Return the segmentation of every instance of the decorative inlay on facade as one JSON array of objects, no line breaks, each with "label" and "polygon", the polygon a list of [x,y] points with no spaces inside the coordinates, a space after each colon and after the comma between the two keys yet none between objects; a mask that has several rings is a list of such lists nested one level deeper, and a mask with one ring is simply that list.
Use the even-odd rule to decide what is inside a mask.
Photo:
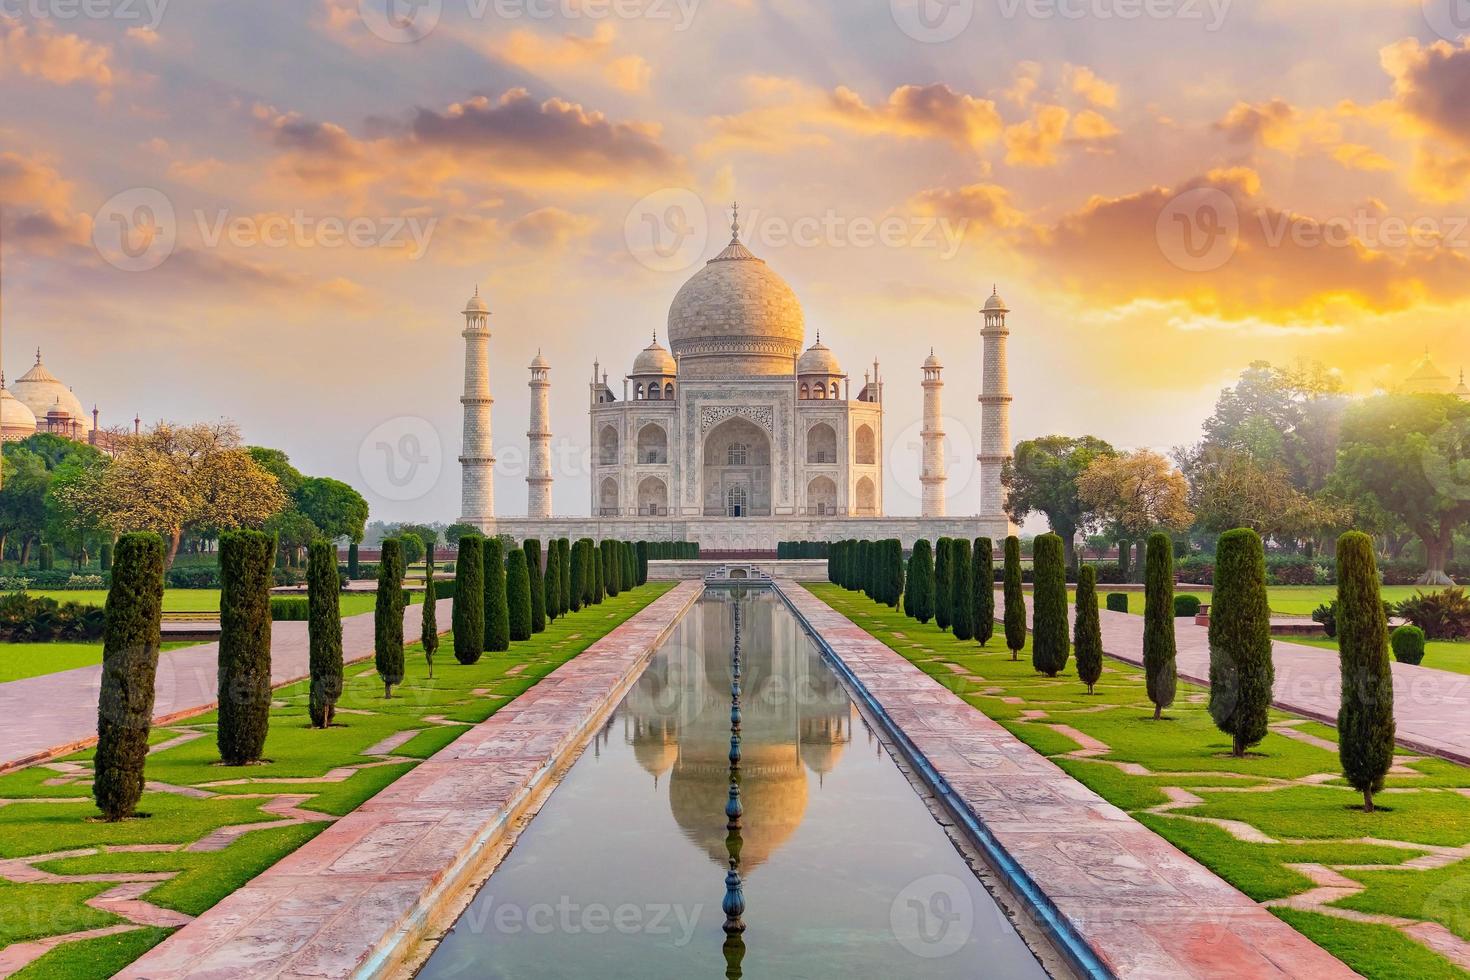
[{"label": "decorative inlay on facade", "polygon": [[744,418],[760,426],[769,432],[774,432],[774,415],[771,406],[705,406],[701,413],[701,434],[705,433],[718,424],[736,417]]}]

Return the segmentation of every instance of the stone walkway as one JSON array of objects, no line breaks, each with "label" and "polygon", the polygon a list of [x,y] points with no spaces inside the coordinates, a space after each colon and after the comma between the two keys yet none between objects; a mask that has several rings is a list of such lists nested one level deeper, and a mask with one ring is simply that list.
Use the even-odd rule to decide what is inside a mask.
[{"label": "stone walkway", "polygon": [[[0,684],[0,773],[61,756],[95,743],[97,710],[102,668],[96,665]],[[217,701],[217,642],[168,651],[160,655],[155,688],[155,725],[162,725],[215,708]],[[309,676],[308,628],[306,622],[275,622],[272,631],[272,684],[277,687]],[[367,613],[342,619],[344,658],[348,664],[374,655],[374,613]],[[417,642],[421,630],[422,604],[405,609],[404,632],[406,641]],[[437,622],[447,632],[453,603],[447,599],[437,603]]]},{"label": "stone walkway", "polygon": [[[1470,766],[1470,676],[1432,668],[1392,663],[1397,741],[1403,746]],[[1278,640],[1272,643],[1275,672],[1274,701],[1277,707],[1335,726],[1341,691],[1339,664],[1336,652]],[[1139,667],[1142,663],[1144,620],[1140,615],[1101,611],[1104,650],[1111,656]],[[1176,620],[1177,666],[1180,678],[1208,687],[1209,665],[1208,631],[1189,618]],[[1001,621],[1004,605],[1003,594],[996,592],[997,622]]]},{"label": "stone walkway", "polygon": [[581,746],[586,736],[614,706],[667,633],[704,590],[701,582],[685,582],[663,595],[505,707],[164,941],[116,976],[132,980],[240,976],[290,978],[376,975],[399,963],[437,912],[454,905],[490,861],[506,828],[544,786],[551,770]]},{"label": "stone walkway", "polygon": [[782,581],[780,587],[1010,856],[1018,862],[1114,973],[1123,978],[1335,978],[1356,976],[1344,964],[1070,776],[912,664],[795,583]]}]

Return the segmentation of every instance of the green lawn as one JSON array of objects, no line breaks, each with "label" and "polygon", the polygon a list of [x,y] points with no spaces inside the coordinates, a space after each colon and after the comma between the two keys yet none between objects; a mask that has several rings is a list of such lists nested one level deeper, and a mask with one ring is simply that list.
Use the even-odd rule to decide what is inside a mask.
[{"label": "green lawn", "polygon": [[[102,662],[102,643],[2,643],[0,647],[0,683],[93,665]],[[164,643],[162,649],[169,650],[191,645],[186,643]]]},{"label": "green lawn", "polygon": [[[1306,893],[1314,883],[1291,865],[1324,864],[1365,887],[1332,906],[1439,923],[1470,942],[1470,862],[1450,853],[1436,871],[1405,869],[1403,864],[1438,847],[1470,847],[1470,770],[1436,759],[1403,755],[1378,801],[1384,809],[1370,816],[1354,808],[1361,799],[1342,781],[1333,728],[1273,711],[1271,733],[1245,760],[1231,758],[1229,739],[1215,728],[1205,708],[1206,690],[1183,682],[1164,722],[1153,722],[1140,669],[1108,659],[1093,697],[1077,679],[1072,661],[1058,678],[1047,678],[1031,668],[1029,648],[1013,663],[999,638],[982,649],[834,585],[808,585],[811,591],[1068,772],[1256,900],[1265,901]],[[1451,962],[1398,930],[1334,917],[1327,911],[1272,911],[1366,977],[1463,976]],[[1094,759],[1070,756],[1081,747],[1055,725],[1066,725],[1104,743],[1110,751]],[[1202,800],[1199,805],[1164,810],[1167,788],[1182,789]],[[1225,828],[1244,824],[1276,842],[1245,842]],[[1028,709],[1046,711],[1046,718],[1019,720]]]},{"label": "green lawn", "polygon": [[[219,611],[220,589],[166,589],[164,593],[163,608],[165,612],[215,612]],[[70,601],[86,605],[105,606],[107,590],[33,590],[28,594],[48,597],[63,603]],[[375,595],[371,592],[342,593],[340,606],[344,617],[372,611],[375,606]],[[411,593],[412,602],[422,602],[422,593]]]},{"label": "green lawn", "polygon": [[[1336,596],[1336,586],[1272,586],[1267,589],[1272,612],[1285,616],[1308,616],[1321,605],[1331,602]],[[1382,591],[1383,599],[1398,602],[1411,597],[1423,587],[1417,586],[1383,586]],[[1129,612],[1142,616],[1145,598],[1142,591],[1125,592],[1129,597]],[[1210,602],[1212,593],[1208,590],[1179,590],[1175,595],[1193,595],[1205,603]],[[1105,597],[1113,589],[1106,585],[1099,584],[1098,589],[1100,604],[1105,604]]]},{"label": "green lawn", "polygon": [[[1426,644],[1426,653],[1421,666],[1470,675],[1470,641],[1431,641]],[[1339,649],[1337,639],[1321,638],[1299,638],[1286,638],[1287,642],[1331,651],[1335,655]]]},{"label": "green lawn", "polygon": [[[153,732],[154,745],[193,732],[201,737],[148,755],[146,779],[174,786],[205,788],[216,795],[201,799],[163,792],[146,792],[139,809],[151,817],[117,824],[95,823],[88,768],[69,774],[38,766],[0,777],[0,799],[13,801],[0,809],[0,859],[75,850],[92,852],[41,863],[44,869],[60,875],[172,873],[141,897],[146,901],[197,916],[320,831],[326,824],[283,822],[260,809],[269,800],[253,794],[313,794],[302,808],[335,815],[345,814],[484,719],[673,586],[657,582],[555,621],[545,632],[501,655],[488,654],[475,666],[460,666],[452,655],[452,637],[444,637],[431,680],[419,645],[408,647],[406,680],[388,702],[370,662],[349,666],[336,727],[321,732],[307,727],[307,682],[277,690],[263,765],[233,770],[216,765],[213,713]],[[66,934],[119,921],[83,903],[111,885],[66,882],[21,885],[0,881],[0,942]],[[100,978],[110,976],[167,936],[168,930],[141,929],[119,935],[58,946],[15,976],[42,978]],[[217,852],[182,849],[220,827],[277,820],[277,826],[249,832]],[[408,729],[420,732],[385,761],[362,753],[389,736]],[[119,853],[105,848],[133,844],[168,844],[173,850]],[[322,780],[332,769],[358,768],[340,781]],[[62,761],[89,766],[91,754],[85,751]],[[307,780],[285,784],[262,781],[283,778]]]}]

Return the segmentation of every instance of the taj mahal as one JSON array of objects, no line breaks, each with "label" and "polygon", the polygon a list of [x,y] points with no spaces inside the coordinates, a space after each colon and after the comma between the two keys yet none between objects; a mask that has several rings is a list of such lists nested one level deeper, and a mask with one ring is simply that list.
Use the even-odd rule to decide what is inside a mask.
[{"label": "taj mahal", "polygon": [[983,305],[980,486],[973,516],[946,515],[942,362],[933,352],[917,367],[924,401],[921,463],[922,517],[893,517],[884,515],[884,377],[876,360],[857,385],[818,335],[808,347],[802,304],[786,280],[742,243],[737,206],[728,245],[678,289],[668,312],[665,348],[654,335],[616,385],[600,363],[594,363],[587,390],[592,476],[587,517],[553,515],[550,433],[551,365],[538,353],[531,365],[526,517],[497,517],[493,488],[492,404],[489,381],[490,307],[477,290],[463,311],[466,352],[462,470],[464,523],[516,537],[549,536],[695,541],[712,551],[769,551],[782,541],[899,537],[907,545],[922,537],[1003,537],[1014,530],[1005,513],[1001,471],[1011,452],[1006,352],[1008,308],[995,289]]}]

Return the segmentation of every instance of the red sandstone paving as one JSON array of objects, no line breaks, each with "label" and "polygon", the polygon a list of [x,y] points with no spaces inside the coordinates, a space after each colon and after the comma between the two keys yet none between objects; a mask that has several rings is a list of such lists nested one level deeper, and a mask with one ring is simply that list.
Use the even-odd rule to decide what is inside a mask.
[{"label": "red sandstone paving", "polygon": [[[1392,662],[1397,740],[1403,746],[1470,766],[1470,675]],[[1335,726],[1341,691],[1339,661],[1335,652],[1278,640],[1273,642],[1273,660],[1275,669],[1274,702],[1278,707]],[[1208,630],[1190,619],[1176,619],[1177,667],[1180,678],[1208,687],[1209,662]],[[1124,661],[1141,667],[1144,617],[1105,611],[1100,612],[1105,653]],[[997,593],[997,617],[1003,614],[1003,593]]]},{"label": "red sandstone paving", "polygon": [[[102,666],[96,665],[0,684],[0,772],[82,748],[95,742]],[[155,725],[213,709],[217,696],[217,642],[160,653],[155,689]],[[309,677],[308,624],[304,622],[273,622],[271,662],[273,687]],[[374,621],[372,612],[343,619],[343,655],[348,664],[372,657],[374,648]],[[405,608],[404,625],[405,642],[418,642],[421,630],[422,604]],[[452,599],[437,603],[438,623],[449,624]]]},{"label": "red sandstone paving", "polygon": [[215,906],[118,974],[121,979],[346,977],[355,973],[386,945],[463,887],[477,856],[496,840],[509,812],[556,759],[580,741],[596,718],[616,703],[666,633],[703,591],[702,583],[686,582],[665,594],[501,710]]},{"label": "red sandstone paving", "polygon": [[[780,587],[999,842],[1047,894],[1085,940],[1118,976],[1136,980],[1159,978],[1333,978],[1357,976],[1343,963],[1086,787],[896,653],[794,582],[780,581]],[[1142,618],[1117,616],[1137,621],[1141,641]]]}]

